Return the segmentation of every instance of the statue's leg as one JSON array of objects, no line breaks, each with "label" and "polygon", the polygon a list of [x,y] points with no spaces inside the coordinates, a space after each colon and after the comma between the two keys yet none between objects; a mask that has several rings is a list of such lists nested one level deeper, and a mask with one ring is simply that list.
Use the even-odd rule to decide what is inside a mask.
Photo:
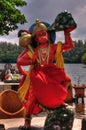
[{"label": "statue's leg", "polygon": [[45,121],[44,130],[72,130],[73,123],[74,119],[74,111],[72,106],[66,106],[68,107],[62,106],[57,108],[56,109],[56,110],[49,114],[48,115]]},{"label": "statue's leg", "polygon": [[29,130],[31,125],[31,118],[34,107],[36,103],[36,101],[35,97],[33,93],[33,89],[31,88],[30,87],[29,94],[25,107],[26,111],[25,116],[24,125],[23,126],[19,126],[19,128],[17,129],[24,130]]}]

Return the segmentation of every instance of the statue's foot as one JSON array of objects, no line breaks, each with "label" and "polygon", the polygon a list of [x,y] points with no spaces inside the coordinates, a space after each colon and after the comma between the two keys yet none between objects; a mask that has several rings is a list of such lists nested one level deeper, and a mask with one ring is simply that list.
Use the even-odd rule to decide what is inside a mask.
[{"label": "statue's foot", "polygon": [[30,127],[28,126],[19,126],[18,129],[21,130],[30,130]]}]

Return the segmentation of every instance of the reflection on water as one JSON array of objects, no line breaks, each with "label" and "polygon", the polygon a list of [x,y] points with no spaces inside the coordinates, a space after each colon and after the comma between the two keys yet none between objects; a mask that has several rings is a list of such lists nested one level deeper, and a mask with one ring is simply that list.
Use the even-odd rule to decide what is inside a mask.
[{"label": "reflection on water", "polygon": [[85,104],[76,104],[75,106],[75,110],[76,114],[78,114],[82,115],[86,114],[85,108]]},{"label": "reflection on water", "polygon": [[80,64],[65,64],[65,69],[67,74],[70,75],[71,79],[72,79],[72,83],[75,84],[80,84],[78,85],[82,84],[86,84],[86,65]]},{"label": "reflection on water", "polygon": [[82,103],[69,103],[69,105],[72,105],[74,107],[75,115],[86,115],[86,104]]}]

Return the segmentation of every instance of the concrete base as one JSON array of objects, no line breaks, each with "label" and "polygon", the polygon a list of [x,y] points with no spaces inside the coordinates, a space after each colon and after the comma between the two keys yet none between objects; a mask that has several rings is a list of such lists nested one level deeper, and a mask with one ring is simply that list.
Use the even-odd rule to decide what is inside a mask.
[{"label": "concrete base", "polygon": [[[0,124],[4,123],[3,124],[5,125],[5,129],[8,130],[18,130],[18,128],[19,126],[24,124],[24,118],[14,118],[12,119],[0,119]],[[38,117],[33,117],[32,120],[31,126],[34,126],[32,130],[43,130],[44,123],[46,116],[36,116]],[[81,121],[83,120],[76,118],[75,117],[73,125],[73,129],[71,130],[81,130]]]}]

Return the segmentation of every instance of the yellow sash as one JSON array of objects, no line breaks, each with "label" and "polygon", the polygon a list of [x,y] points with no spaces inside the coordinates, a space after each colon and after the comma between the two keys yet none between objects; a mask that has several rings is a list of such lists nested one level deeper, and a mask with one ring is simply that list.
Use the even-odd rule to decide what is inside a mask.
[{"label": "yellow sash", "polygon": [[[25,97],[27,93],[29,88],[30,88],[30,73],[34,66],[35,65],[30,65],[30,67],[27,73],[27,75],[24,82],[20,88],[18,90],[18,95],[21,101],[24,102],[25,101]],[[29,50],[27,54],[29,55],[30,59],[31,57],[32,59],[33,55]]]},{"label": "yellow sash", "polygon": [[57,48],[55,56],[56,64],[57,67],[60,68],[64,68],[64,61],[61,50],[62,48],[62,42],[60,40],[57,44]]}]

